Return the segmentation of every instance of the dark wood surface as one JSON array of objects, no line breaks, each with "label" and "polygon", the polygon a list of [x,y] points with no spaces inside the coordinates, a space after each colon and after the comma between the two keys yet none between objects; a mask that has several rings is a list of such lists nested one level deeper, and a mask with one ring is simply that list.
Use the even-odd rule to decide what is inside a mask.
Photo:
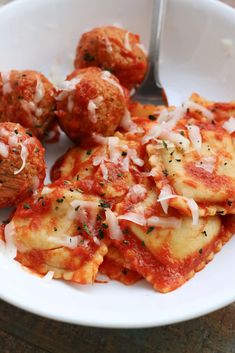
[{"label": "dark wood surface", "polygon": [[[66,324],[39,317],[14,307],[0,300],[0,353],[44,353],[48,352],[55,353],[98,353],[102,352],[107,353],[175,353],[235,353],[235,303],[223,309],[201,318],[178,324],[159,328],[155,328],[134,330],[120,330],[91,328]],[[235,0],[226,0],[230,5],[235,6]]]},{"label": "dark wood surface", "polygon": [[56,353],[100,353],[169,353],[235,353],[235,304],[199,319],[193,320],[175,325],[157,328],[133,330],[116,330],[85,327],[66,324],[42,318],[28,313],[3,302],[0,302],[0,353],[26,353],[30,352],[39,353],[51,352]]},{"label": "dark wood surface", "polygon": [[30,352],[39,353],[53,352],[54,353],[101,353],[169,353],[235,353],[235,304],[229,306],[223,309],[201,318],[178,324],[159,328],[140,329],[130,330],[122,330],[91,328],[61,323],[39,317],[28,313],[3,302],[0,302],[0,353],[26,353]]}]

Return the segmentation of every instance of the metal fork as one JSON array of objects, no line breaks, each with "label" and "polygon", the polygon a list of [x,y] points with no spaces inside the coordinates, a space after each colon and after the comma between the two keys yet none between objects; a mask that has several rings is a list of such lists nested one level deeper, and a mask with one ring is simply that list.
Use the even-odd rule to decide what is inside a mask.
[{"label": "metal fork", "polygon": [[153,12],[151,30],[149,51],[148,58],[149,63],[147,72],[145,78],[143,82],[136,92],[132,97],[133,100],[144,104],[163,105],[167,105],[167,99],[164,91],[160,82],[159,75],[159,64],[160,48],[160,44],[161,36],[166,9],[166,4],[167,0],[154,0],[153,5]]}]

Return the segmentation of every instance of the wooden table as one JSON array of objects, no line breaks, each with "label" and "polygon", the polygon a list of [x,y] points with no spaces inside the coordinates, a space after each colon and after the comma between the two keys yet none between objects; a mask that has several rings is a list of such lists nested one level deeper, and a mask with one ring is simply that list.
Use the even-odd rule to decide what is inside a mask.
[{"label": "wooden table", "polygon": [[[101,352],[108,353],[165,353],[169,352],[178,353],[235,353],[235,303],[229,306],[212,314],[197,319],[182,323],[159,328],[155,328],[134,330],[117,330],[81,327],[57,322],[36,316],[14,307],[0,300],[0,353],[44,353],[48,352],[59,353],[97,353]],[[223,0],[231,5],[235,7],[235,0]]]},{"label": "wooden table", "polygon": [[46,319],[27,313],[8,304],[0,301],[0,353],[26,353],[30,352],[39,353],[51,352],[56,353],[132,353],[212,353],[235,353],[235,304],[211,314],[195,320],[174,325],[158,328],[126,330],[121,330],[90,328],[61,323]]}]

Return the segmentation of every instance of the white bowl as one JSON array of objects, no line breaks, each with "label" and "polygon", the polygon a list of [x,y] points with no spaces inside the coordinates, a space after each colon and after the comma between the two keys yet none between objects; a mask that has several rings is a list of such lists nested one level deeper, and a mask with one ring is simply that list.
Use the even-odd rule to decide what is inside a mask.
[{"label": "white bowl", "polygon": [[[26,272],[16,263],[9,263],[0,257],[0,298],[34,313],[58,320],[85,325],[122,328],[159,326],[193,318],[210,312],[233,302],[235,298],[235,268],[234,263],[235,239],[232,239],[206,268],[179,289],[168,294],[158,294],[144,281],[128,287],[113,281],[106,284],[95,284],[91,286],[74,285],[60,281],[53,281],[47,283],[39,278]],[[78,39],[82,32],[95,26],[119,23],[129,30],[140,34],[147,48],[150,27],[152,2],[144,0],[33,0],[19,0],[0,8],[0,70],[17,69],[33,69],[38,70],[49,76],[63,77],[72,70],[72,63]],[[178,103],[195,91],[210,99],[225,100],[235,99],[235,48],[233,44],[235,39],[235,11],[219,2],[211,0],[170,0],[168,6],[165,31],[163,37],[161,60],[161,78],[171,103]],[[63,138],[58,147],[48,145],[47,156],[48,165],[52,164],[56,157],[65,151],[67,143]]]}]

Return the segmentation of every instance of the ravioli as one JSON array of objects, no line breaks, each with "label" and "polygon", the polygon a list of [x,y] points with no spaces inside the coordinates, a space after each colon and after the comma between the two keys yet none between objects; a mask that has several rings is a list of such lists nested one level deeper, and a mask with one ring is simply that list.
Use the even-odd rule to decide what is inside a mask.
[{"label": "ravioli", "polygon": [[[37,195],[27,200],[23,203],[19,205],[10,223],[14,228],[14,241],[17,248],[17,255],[16,259],[25,266],[41,274],[45,274],[49,271],[54,271],[53,277],[84,284],[94,282],[99,266],[108,250],[105,239],[106,230],[102,228],[102,222],[104,218],[103,214],[99,207],[99,201],[96,197],[82,193],[75,184],[67,183],[66,186],[57,184],[46,187]],[[99,221],[96,220],[99,213]],[[102,230],[102,238],[100,236]]]},{"label": "ravioli", "polygon": [[120,239],[113,239],[112,241],[132,267],[148,281],[152,284],[154,289],[161,292],[169,292],[179,287],[205,266],[213,257],[215,253],[221,249],[222,245],[232,235],[225,231],[221,227],[221,219],[217,216],[200,218],[197,225],[192,225],[192,217],[182,217],[173,210],[169,210],[169,215],[165,216],[159,205],[154,189],[148,188],[148,192],[145,199],[140,202],[131,204],[126,198],[122,203],[117,205],[115,209],[123,235]]},{"label": "ravioli", "polygon": [[[174,127],[170,132],[166,130],[162,132],[161,136],[150,138],[146,148],[149,158],[149,162],[159,195],[166,183],[171,189],[171,194],[178,196],[169,200],[169,205],[176,208],[184,214],[191,215],[184,198],[192,199],[198,203],[200,216],[210,216],[218,214],[235,214],[235,144],[233,136],[223,127],[224,121],[219,120],[216,114],[206,109],[206,114],[212,114],[214,121],[203,115],[203,106],[201,111],[187,109],[183,114],[183,117],[177,120]],[[168,123],[172,123],[169,119]]]},{"label": "ravioli", "polygon": [[131,269],[131,265],[125,259],[121,253],[115,246],[111,245],[110,244],[108,251],[108,252],[105,256],[103,261],[99,268],[99,271],[103,274],[107,275],[110,279],[119,281],[120,282],[126,285],[130,285],[135,283],[143,277],[135,271]]},{"label": "ravioli", "polygon": [[114,202],[120,201],[128,191],[131,185],[139,184],[145,178],[144,167],[146,157],[145,152],[145,148],[139,140],[134,140],[130,137],[125,137],[120,133],[116,133],[114,137],[108,138],[103,138],[100,145],[90,149],[86,149],[81,147],[75,147],[71,149],[59,160],[55,164],[52,170],[51,176],[53,181],[60,179],[75,180],[79,180],[82,188],[88,192]]}]

